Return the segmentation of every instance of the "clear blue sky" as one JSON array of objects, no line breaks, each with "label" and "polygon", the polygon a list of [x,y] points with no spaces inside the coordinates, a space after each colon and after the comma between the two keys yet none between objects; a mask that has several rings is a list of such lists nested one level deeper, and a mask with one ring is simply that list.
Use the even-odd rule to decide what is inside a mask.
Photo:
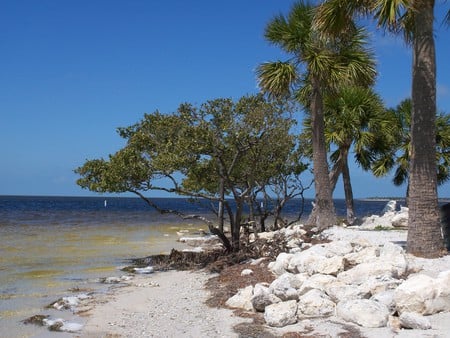
[{"label": "clear blue sky", "polygon": [[[158,109],[163,112],[173,112],[179,104],[186,101],[198,104],[217,97],[237,97],[257,92],[254,69],[261,62],[283,58],[278,49],[269,45],[263,38],[264,27],[273,16],[281,12],[287,13],[293,0],[236,0],[220,1],[202,0],[184,1],[180,0],[150,1],[143,0],[117,1],[4,0],[0,13],[0,195],[93,195],[75,185],[73,169],[83,164],[86,159],[105,157],[123,146],[123,141],[116,133],[116,127],[130,125],[138,121],[144,113]],[[401,40],[376,34],[374,44],[379,66],[378,91],[388,105],[393,106],[410,95],[410,53]],[[436,33],[438,73],[438,106],[450,114],[450,98],[449,31],[438,22]],[[393,188],[390,178],[376,179],[354,167],[352,174],[355,197],[404,195],[404,188]],[[449,184],[440,189],[440,196],[450,196]],[[442,16],[443,8],[450,8],[448,4],[438,6],[438,15]],[[340,185],[336,192],[336,197],[343,197]]]}]

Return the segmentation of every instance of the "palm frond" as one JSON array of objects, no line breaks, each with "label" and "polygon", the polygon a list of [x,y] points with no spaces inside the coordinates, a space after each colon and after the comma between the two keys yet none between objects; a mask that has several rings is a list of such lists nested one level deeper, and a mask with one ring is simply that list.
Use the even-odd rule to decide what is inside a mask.
[{"label": "palm frond", "polygon": [[278,61],[276,62],[267,62],[262,64],[257,68],[256,72],[260,89],[271,97],[278,98],[286,97],[290,95],[292,86],[294,85],[297,80],[297,70],[294,64],[287,62]]}]

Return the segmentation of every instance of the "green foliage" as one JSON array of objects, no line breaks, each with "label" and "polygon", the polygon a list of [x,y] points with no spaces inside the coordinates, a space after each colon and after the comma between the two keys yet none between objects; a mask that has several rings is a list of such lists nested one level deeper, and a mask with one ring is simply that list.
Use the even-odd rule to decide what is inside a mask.
[{"label": "green foliage", "polygon": [[83,188],[98,192],[132,192],[142,197],[146,191],[164,191],[194,198],[201,198],[216,202],[228,203],[224,196],[232,196],[238,209],[234,212],[228,207],[228,216],[234,235],[238,236],[242,218],[242,208],[248,201],[248,196],[258,196],[258,192],[280,183],[277,178],[297,177],[308,167],[300,161],[302,154],[298,146],[297,139],[291,132],[294,122],[288,111],[288,106],[280,102],[268,101],[260,95],[243,97],[236,102],[229,99],[219,99],[208,101],[198,107],[186,103],[179,106],[177,112],[170,114],[163,114],[157,111],[151,114],[145,114],[142,120],[131,126],[117,129],[120,136],[127,140],[126,146],[105,160],[101,159],[89,160],[74,171],[81,176],[76,183]]},{"label": "green foliage", "polygon": [[[398,186],[404,184],[408,179],[408,175],[410,156],[411,139],[410,135],[411,131],[411,125],[412,103],[411,99],[405,99],[396,107],[388,111],[394,118],[392,125],[395,129],[392,133],[394,137],[385,152],[376,158],[371,168],[376,176],[382,176],[387,175],[392,169],[394,172],[393,183]],[[442,184],[450,179],[450,115],[442,113],[438,113],[436,117],[436,150],[437,174],[438,184]]]}]

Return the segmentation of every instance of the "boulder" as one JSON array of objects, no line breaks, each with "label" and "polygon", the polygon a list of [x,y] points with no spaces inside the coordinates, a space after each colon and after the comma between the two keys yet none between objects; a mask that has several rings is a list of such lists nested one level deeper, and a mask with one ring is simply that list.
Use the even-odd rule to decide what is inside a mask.
[{"label": "boulder", "polygon": [[429,320],[423,316],[417,313],[413,312],[405,312],[400,315],[399,319],[401,327],[408,329],[417,329],[424,330],[431,329],[431,324]]},{"label": "boulder", "polygon": [[397,279],[389,276],[383,275],[378,276],[372,276],[368,277],[366,281],[362,283],[359,287],[364,293],[372,295],[388,290],[392,290],[402,283],[402,280]]},{"label": "boulder", "polygon": [[336,281],[336,277],[329,275],[319,274],[315,274],[308,278],[303,282],[301,286],[298,290],[299,295],[302,295],[313,289],[324,291],[326,290],[328,285]]},{"label": "boulder", "polygon": [[289,264],[287,270],[293,273],[300,273],[305,272],[311,275],[315,273],[315,266],[322,260],[328,257],[332,257],[329,251],[324,247],[320,245],[315,245],[307,249],[300,252],[295,253],[293,257],[290,259]]},{"label": "boulder", "polygon": [[260,312],[264,312],[267,306],[272,304],[281,302],[281,299],[276,296],[270,292],[268,287],[260,283],[259,283],[257,284],[256,284],[253,291],[253,295],[251,299],[252,305],[255,310]]},{"label": "boulder", "polygon": [[433,302],[436,298],[438,293],[438,287],[435,279],[429,276],[422,274],[418,274],[412,276],[405,281],[395,290],[394,297],[396,308],[399,313],[408,312],[415,312],[421,314],[431,314],[436,312],[433,306]]},{"label": "boulder", "polygon": [[282,302],[270,305],[265,308],[264,318],[266,323],[270,326],[275,327],[283,327],[287,325],[294,324],[297,322],[297,302],[294,300],[289,300],[291,301]]},{"label": "boulder", "polygon": [[389,310],[385,305],[372,300],[364,299],[354,300],[339,302],[336,309],[337,316],[346,321],[354,323],[364,327],[374,328],[386,326],[389,316]]},{"label": "boulder", "polygon": [[404,249],[401,246],[388,242],[383,245],[380,249],[380,256],[379,258],[381,261],[389,263],[392,267],[392,271],[396,277],[404,276],[408,269],[408,262],[406,258]]},{"label": "boulder", "polygon": [[357,286],[349,285],[337,280],[336,280],[328,284],[324,288],[326,293],[330,298],[330,299],[336,303],[343,301],[355,299],[365,299],[370,297],[372,295],[366,290],[364,290]]},{"label": "boulder", "polygon": [[376,259],[380,256],[380,251],[379,247],[374,246],[362,247],[360,251],[353,252],[346,255],[344,257],[348,264],[352,266],[363,263],[372,261]]},{"label": "boulder", "polygon": [[394,213],[396,211],[397,203],[395,200],[391,200],[389,201],[388,201],[384,208],[383,207],[382,214],[390,213]]},{"label": "boulder", "polygon": [[229,307],[234,308],[239,308],[243,309],[247,311],[253,311],[252,299],[253,293],[253,286],[250,285],[245,288],[241,289],[233,296],[227,300],[225,304]]},{"label": "boulder", "polygon": [[314,272],[315,273],[330,275],[336,276],[338,273],[344,271],[345,263],[344,258],[341,256],[332,256],[334,257],[327,258],[317,261],[315,265],[310,267],[309,270]]},{"label": "boulder", "polygon": [[369,299],[378,302],[385,305],[388,309],[390,313],[390,314],[394,314],[395,310],[396,312],[395,305],[394,296],[395,290],[387,290],[375,294]]},{"label": "boulder", "polygon": [[331,316],[335,314],[336,304],[322,291],[315,289],[309,291],[303,295],[299,298],[297,315],[299,318],[310,317],[322,317]]},{"label": "boulder", "polygon": [[269,289],[270,293],[272,293],[283,301],[292,300],[298,300],[298,294],[296,289],[300,288],[303,282],[303,281],[293,274],[289,273],[285,273],[279,277],[270,284]]},{"label": "boulder", "polygon": [[409,209],[406,207],[401,207],[399,212],[394,215],[391,219],[392,226],[396,227],[397,228],[407,228],[408,226]]},{"label": "boulder", "polygon": [[332,257],[336,255],[341,256],[343,256],[349,254],[353,252],[353,247],[351,243],[351,242],[345,240],[341,240],[339,241],[335,241],[324,244],[324,248],[330,252]]},{"label": "boulder", "polygon": [[268,264],[268,268],[276,275],[281,275],[287,271],[291,260],[294,256],[294,254],[282,252],[277,257],[275,261],[276,262],[271,262]]},{"label": "boulder", "polygon": [[379,276],[392,277],[393,275],[393,270],[392,265],[388,262],[378,259],[373,261],[359,264],[352,268],[346,271],[341,272],[337,275],[337,279],[347,284],[362,285],[369,277],[381,277]]}]

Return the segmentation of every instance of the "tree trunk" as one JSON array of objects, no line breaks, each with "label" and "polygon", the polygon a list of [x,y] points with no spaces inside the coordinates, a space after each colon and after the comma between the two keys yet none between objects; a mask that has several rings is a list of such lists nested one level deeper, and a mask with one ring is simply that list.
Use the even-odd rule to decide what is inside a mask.
[{"label": "tree trunk", "polygon": [[415,13],[415,28],[413,44],[412,113],[411,132],[411,153],[409,175],[409,195],[408,202],[409,212],[407,246],[407,251],[414,255],[424,257],[436,257],[442,254],[444,248],[444,244],[441,232],[437,193],[436,141],[435,133],[436,97],[436,77],[435,50],[433,33],[434,7],[434,0],[420,1],[420,11]]},{"label": "tree trunk", "polygon": [[344,189],[346,205],[347,222],[351,225],[354,223],[355,219],[354,204],[352,188],[351,184],[350,173],[348,163],[348,149],[345,149],[342,158],[343,163],[342,170],[342,174]]},{"label": "tree trunk", "polygon": [[219,229],[223,234],[224,230],[224,202],[225,198],[224,187],[224,178],[222,177],[220,178],[219,187],[219,192],[220,196],[218,214],[219,225]]},{"label": "tree trunk", "polygon": [[236,210],[234,220],[232,220],[231,232],[232,240],[232,250],[236,252],[239,251],[240,247],[240,233],[242,217],[243,208],[243,204],[242,200],[236,200]]},{"label": "tree trunk", "polygon": [[313,87],[310,108],[311,113],[312,135],[313,161],[313,169],[315,192],[315,202],[314,207],[308,220],[308,224],[315,225],[321,230],[336,224],[336,216],[332,196],[327,159],[327,151],[324,132],[324,124],[323,101],[318,79],[313,77],[311,81]]},{"label": "tree trunk", "polygon": [[341,175],[343,169],[342,168],[343,164],[342,159],[342,155],[340,152],[338,158],[336,161],[333,166],[332,170],[331,170],[329,175],[330,181],[330,187],[332,192],[334,192],[336,185],[340,175]]}]

